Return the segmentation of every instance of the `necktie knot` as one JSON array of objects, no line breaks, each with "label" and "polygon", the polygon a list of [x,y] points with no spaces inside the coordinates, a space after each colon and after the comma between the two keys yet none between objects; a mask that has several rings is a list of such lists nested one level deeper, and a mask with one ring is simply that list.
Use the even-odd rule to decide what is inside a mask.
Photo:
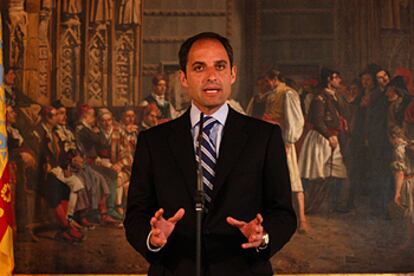
[{"label": "necktie knot", "polygon": [[211,116],[206,116],[204,117],[203,118],[203,132],[204,132],[208,135],[210,135],[210,132],[211,130],[218,121],[213,117]]}]

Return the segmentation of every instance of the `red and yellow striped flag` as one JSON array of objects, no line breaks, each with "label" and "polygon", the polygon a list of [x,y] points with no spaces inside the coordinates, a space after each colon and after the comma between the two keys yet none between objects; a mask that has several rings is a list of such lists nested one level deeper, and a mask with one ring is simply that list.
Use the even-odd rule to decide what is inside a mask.
[{"label": "red and yellow striped flag", "polygon": [[14,267],[13,236],[13,232],[12,228],[14,224],[14,219],[12,205],[12,192],[8,164],[7,138],[6,121],[6,108],[5,93],[3,83],[4,70],[3,65],[2,29],[2,25],[1,14],[0,16],[0,275],[12,275]]}]

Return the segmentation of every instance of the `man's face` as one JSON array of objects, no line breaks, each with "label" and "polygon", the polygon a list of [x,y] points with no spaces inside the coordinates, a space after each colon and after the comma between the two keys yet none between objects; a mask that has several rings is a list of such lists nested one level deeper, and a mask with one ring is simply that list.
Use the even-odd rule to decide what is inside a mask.
[{"label": "man's face", "polygon": [[48,116],[46,116],[46,120],[48,124],[54,127],[55,126],[56,126],[58,121],[57,120],[57,111],[54,107],[50,112]]},{"label": "man's face", "polygon": [[351,96],[352,95],[358,95],[359,93],[359,89],[358,85],[354,84],[351,84],[350,89]]},{"label": "man's face", "polygon": [[16,123],[17,113],[14,111],[12,106],[7,106],[6,113],[6,121],[10,124],[12,124]]},{"label": "man's face", "polygon": [[125,111],[123,114],[122,120],[125,125],[131,125],[135,124],[135,122],[136,116],[134,111],[132,110],[127,110],[129,111]]},{"label": "man's face", "polygon": [[84,117],[85,122],[90,125],[95,125],[96,120],[95,113],[94,109],[92,108],[89,109],[89,110],[85,112]]},{"label": "man's face", "polygon": [[341,84],[342,79],[341,79],[340,75],[336,74],[338,73],[333,73],[331,77],[329,82],[332,87],[335,88],[339,88]]},{"label": "man's face", "polygon": [[383,70],[380,70],[376,75],[376,77],[377,81],[381,88],[385,88],[387,86],[390,81],[390,79],[387,73]]},{"label": "man's face", "polygon": [[66,109],[65,107],[60,107],[62,108],[57,109],[57,123],[60,125],[66,125],[67,120],[67,116]]},{"label": "man's face", "polygon": [[14,84],[14,81],[16,76],[14,72],[15,71],[9,71],[4,77],[6,84],[10,85]]},{"label": "man's face", "polygon": [[361,84],[364,89],[369,89],[373,87],[374,86],[374,82],[371,75],[369,74],[364,74],[363,76],[362,74],[361,80]]},{"label": "man's face", "polygon": [[155,94],[160,96],[165,95],[167,87],[166,81],[165,80],[161,80],[159,81],[158,81],[157,85],[154,86],[154,92]]},{"label": "man's face", "polygon": [[151,127],[156,126],[158,123],[158,115],[156,111],[150,111],[144,118],[144,123]]},{"label": "man's face", "polygon": [[103,129],[107,131],[111,129],[113,121],[112,120],[112,115],[108,113],[106,114],[104,114],[101,118],[100,122],[103,128]]},{"label": "man's face", "polygon": [[188,61],[186,67],[187,72],[180,71],[180,78],[182,86],[187,89],[189,95],[197,107],[206,114],[213,114],[218,108],[224,104],[231,94],[231,85],[236,81],[236,67],[231,68],[229,58],[225,49],[219,41],[212,39],[203,39],[194,42],[188,54]]},{"label": "man's face", "polygon": [[84,160],[80,155],[76,155],[76,156],[72,158],[72,165],[73,165],[77,168],[79,169],[83,167],[84,161]]},{"label": "man's face", "polygon": [[277,79],[272,79],[266,78],[265,81],[266,79],[266,83],[268,90],[274,90],[277,86],[279,82]]}]

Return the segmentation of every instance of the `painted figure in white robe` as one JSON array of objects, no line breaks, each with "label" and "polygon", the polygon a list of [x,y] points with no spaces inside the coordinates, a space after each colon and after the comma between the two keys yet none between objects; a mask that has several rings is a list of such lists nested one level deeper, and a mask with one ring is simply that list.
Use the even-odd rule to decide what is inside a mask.
[{"label": "painted figure in white robe", "polygon": [[265,112],[263,118],[265,120],[279,125],[282,130],[282,135],[285,145],[287,157],[287,161],[290,175],[291,184],[291,188],[296,197],[298,205],[298,210],[299,224],[298,231],[301,233],[306,233],[309,229],[305,213],[305,208],[303,188],[298,167],[295,143],[298,141],[302,134],[304,125],[304,119],[301,107],[299,95],[294,89],[285,84],[285,80],[279,71],[271,70],[265,74],[265,79],[269,87],[273,91],[267,97],[265,107]]},{"label": "painted figure in white robe", "polygon": [[[339,194],[344,181],[347,177],[347,172],[341,151],[341,144],[340,138],[347,128],[346,120],[341,116],[339,106],[336,90],[341,85],[341,80],[339,72],[324,68],[321,73],[321,85],[323,90],[313,98],[310,108],[308,119],[312,126],[311,130],[306,135],[299,156],[299,168],[302,178],[310,181],[312,186],[316,185],[320,186],[312,196],[307,197],[309,206],[308,211],[318,209],[330,193],[331,203],[331,207],[338,211],[340,210],[339,203]],[[320,188],[327,183],[326,189]],[[311,194],[314,189],[311,189],[307,195]]]}]

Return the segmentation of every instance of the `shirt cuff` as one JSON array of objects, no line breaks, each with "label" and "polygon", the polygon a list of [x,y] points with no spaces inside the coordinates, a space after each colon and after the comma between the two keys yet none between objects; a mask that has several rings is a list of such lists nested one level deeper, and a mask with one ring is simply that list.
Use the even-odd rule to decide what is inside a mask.
[{"label": "shirt cuff", "polygon": [[150,239],[152,232],[151,230],[147,237],[146,243],[148,250],[155,253],[155,252],[159,252],[163,247],[163,246],[155,248],[151,246],[150,241]]}]

